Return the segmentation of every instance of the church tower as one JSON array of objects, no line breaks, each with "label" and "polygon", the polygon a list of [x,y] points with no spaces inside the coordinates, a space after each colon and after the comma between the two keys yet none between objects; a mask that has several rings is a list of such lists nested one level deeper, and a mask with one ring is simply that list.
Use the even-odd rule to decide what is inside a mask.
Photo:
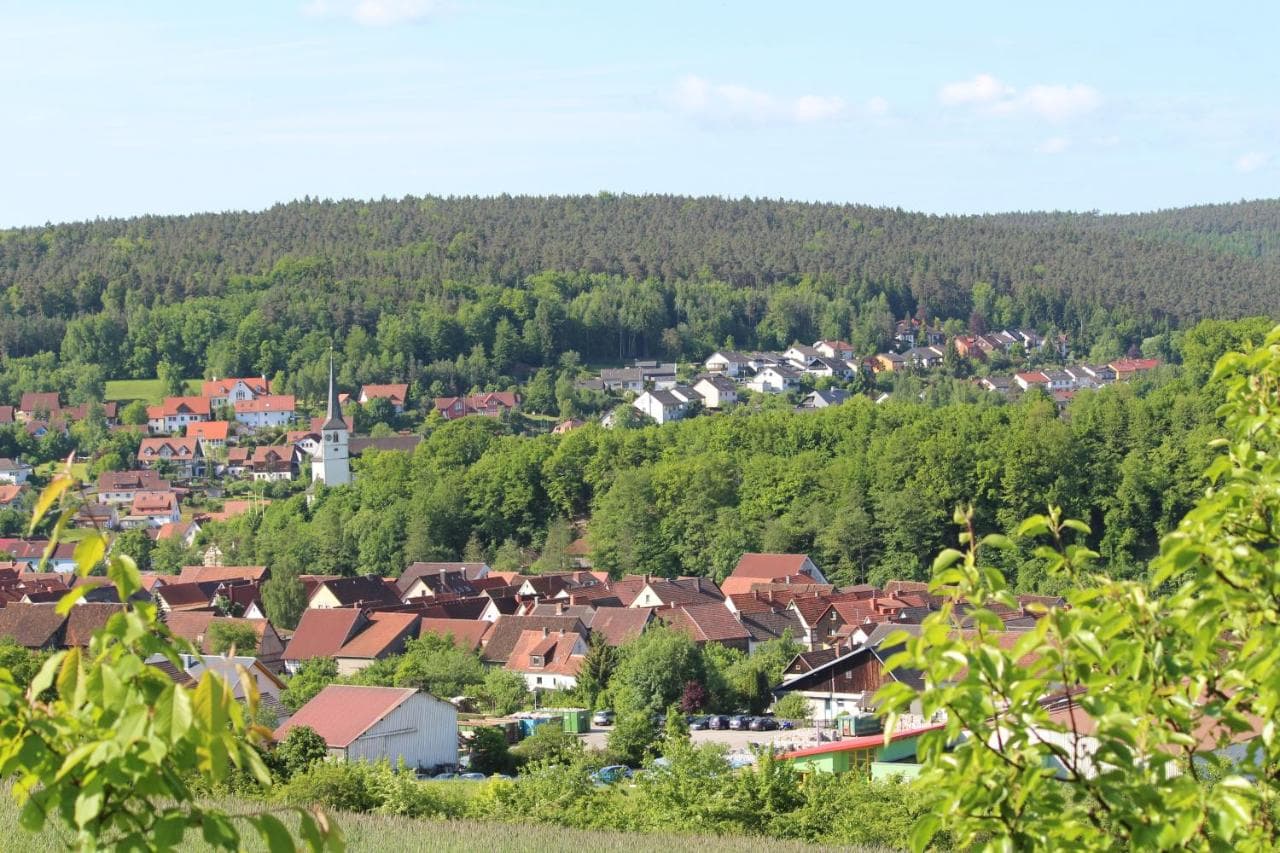
[{"label": "church tower", "polygon": [[330,487],[351,483],[349,460],[349,431],[341,410],[335,385],[333,358],[331,352],[329,370],[328,402],[325,421],[321,429],[320,448],[312,461],[312,480]]}]

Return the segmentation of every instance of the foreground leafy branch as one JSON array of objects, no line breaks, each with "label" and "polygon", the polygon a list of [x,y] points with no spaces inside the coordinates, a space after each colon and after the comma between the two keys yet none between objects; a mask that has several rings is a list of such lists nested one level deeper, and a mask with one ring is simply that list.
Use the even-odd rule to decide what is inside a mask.
[{"label": "foreground leafy branch", "polygon": [[923,692],[892,682],[879,695],[891,724],[916,701],[924,714],[945,717],[945,726],[923,738],[924,786],[936,793],[935,809],[916,823],[912,846],[922,850],[945,828],[958,846],[986,849],[1151,849],[1264,850],[1280,845],[1275,809],[1280,792],[1280,750],[1275,723],[1280,696],[1280,552],[1280,332],[1277,328],[1256,351],[1227,355],[1214,373],[1228,392],[1220,413],[1227,436],[1213,443],[1223,451],[1206,471],[1211,486],[1173,532],[1166,536],[1145,580],[1116,581],[1094,568],[1099,555],[1072,540],[1089,534],[1088,526],[1052,510],[1024,521],[1015,537],[1041,541],[1034,554],[1070,587],[1066,606],[1050,608],[1031,631],[1005,633],[998,611],[1016,604],[1001,572],[984,565],[984,554],[1011,544],[1001,535],[977,539],[968,514],[959,510],[961,550],[947,549],[935,560],[932,589],[945,604],[926,619],[919,636],[886,640],[903,648],[887,664],[923,672]]},{"label": "foreground leafy branch", "polygon": [[[133,598],[142,587],[139,573],[131,558],[113,550],[110,538],[96,529],[78,543],[75,553],[78,574],[84,577],[103,565],[124,606],[95,634],[86,649],[74,648],[52,654],[24,692],[7,670],[0,669],[0,769],[22,807],[21,825],[32,832],[53,823],[69,846],[88,851],[105,849],[158,850],[180,846],[187,832],[197,830],[214,849],[240,849],[242,826],[258,832],[271,851],[293,851],[298,845],[281,817],[266,811],[233,815],[197,803],[189,782],[195,774],[217,783],[239,770],[267,785],[271,779],[258,750],[271,733],[251,722],[259,700],[255,680],[243,671],[239,682],[246,702],[236,701],[230,684],[206,670],[193,691],[179,685],[147,661],[162,657],[181,669],[180,653],[199,653],[191,644],[172,635],[158,617],[156,605]],[[60,508],[51,548],[75,510],[69,494],[75,483],[68,466],[40,495],[32,517],[32,529],[49,512]],[[303,845],[313,850],[337,850],[343,847],[341,832],[319,811],[294,809]],[[90,588],[79,584],[56,605],[60,613],[68,613]]]}]

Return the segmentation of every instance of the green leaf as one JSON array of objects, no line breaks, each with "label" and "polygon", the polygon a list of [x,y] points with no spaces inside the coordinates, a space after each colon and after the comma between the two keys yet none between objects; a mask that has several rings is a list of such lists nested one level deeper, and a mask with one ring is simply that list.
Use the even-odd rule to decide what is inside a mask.
[{"label": "green leaf", "polygon": [[116,587],[119,598],[123,602],[127,601],[132,595],[141,589],[141,579],[140,574],[133,559],[125,554],[113,554],[108,561],[107,574]]},{"label": "green leaf", "polygon": [[33,535],[39,523],[52,506],[75,481],[68,472],[55,477],[39,496],[32,510],[32,516],[27,535]]},{"label": "green leaf", "polygon": [[101,561],[105,553],[106,547],[106,540],[98,531],[92,531],[78,543],[74,551],[74,559],[77,565],[77,573],[82,576],[88,576]]},{"label": "green leaf", "polygon": [[55,675],[65,659],[70,656],[72,652],[59,652],[50,656],[43,664],[38,672],[29,685],[28,693],[29,697],[37,697],[50,687],[53,683]]},{"label": "green leaf", "polygon": [[926,812],[917,818],[916,822],[910,833],[909,843],[912,851],[923,851],[927,849],[930,843],[937,833],[941,826],[941,818],[936,812]]},{"label": "green leaf", "polygon": [[296,850],[296,846],[289,831],[281,821],[271,814],[262,814],[254,818],[254,822],[267,845],[268,849],[272,853],[292,853]]}]

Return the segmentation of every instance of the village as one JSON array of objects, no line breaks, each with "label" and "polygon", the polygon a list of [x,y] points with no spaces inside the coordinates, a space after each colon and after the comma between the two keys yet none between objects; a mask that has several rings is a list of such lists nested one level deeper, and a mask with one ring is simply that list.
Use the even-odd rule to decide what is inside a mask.
[{"label": "village", "polygon": [[[580,670],[594,642],[618,649],[656,626],[680,632],[700,648],[714,644],[749,656],[766,643],[791,642],[799,650],[769,689],[768,705],[787,698],[804,712],[786,720],[771,712],[716,714],[701,706],[686,709],[695,739],[722,742],[745,764],[763,747],[807,769],[867,771],[877,778],[916,773],[915,738],[939,724],[937,718],[904,718],[891,742],[881,736],[874,695],[885,683],[920,677],[888,671],[886,637],[918,625],[941,604],[924,583],[911,581],[835,586],[804,553],[746,553],[719,583],[708,577],[619,576],[593,570],[588,543],[580,537],[567,548],[571,570],[536,574],[492,570],[485,562],[415,562],[380,575],[302,575],[307,603],[295,628],[272,625],[261,600],[268,566],[227,566],[216,543],[203,550],[203,565],[185,565],[178,574],[144,573],[144,600],[155,603],[172,633],[202,649],[179,669],[162,660],[155,663],[180,685],[191,687],[205,670],[235,679],[240,667],[252,674],[280,738],[296,725],[314,728],[335,757],[402,762],[428,776],[466,771],[476,730],[494,727],[513,745],[541,725],[559,726],[598,747],[614,718],[609,708],[558,708],[578,687]],[[101,408],[109,428],[143,430],[131,468],[100,473],[73,519],[73,527],[142,532],[155,541],[174,540],[190,550],[203,525],[251,511],[261,496],[229,497],[228,483],[282,484],[308,493],[353,482],[352,460],[370,451],[413,451],[423,436],[410,432],[358,436],[343,407],[377,405],[395,414],[405,413],[410,397],[407,384],[365,385],[356,396],[338,392],[331,361],[325,411],[302,422],[295,397],[275,394],[266,378],[243,377],[203,381],[200,395],[168,397],[146,409],[146,426],[123,426],[115,403]],[[942,364],[943,342],[933,330],[904,321],[898,334],[904,350],[863,360],[837,340],[794,345],[782,353],[715,352],[691,384],[678,382],[676,365],[650,361],[600,372],[602,389],[632,397],[631,408],[658,424],[733,405],[740,389],[767,395],[794,392],[803,380],[831,380],[801,398],[799,409],[841,404],[853,393],[831,384],[865,372],[928,371]],[[35,652],[81,646],[122,605],[105,577],[75,575],[75,542],[0,538],[0,634]],[[411,642],[431,634],[524,681],[528,707],[513,716],[478,715],[469,696],[434,696],[413,689],[334,683],[292,711],[279,700],[290,679],[316,661],[331,661],[342,678],[404,653]],[[1062,403],[1076,390],[1123,381],[1157,366],[1154,360],[1122,359],[1106,365],[1070,365],[978,379],[981,387],[1008,394],[1040,387]],[[520,394],[508,391],[435,399],[430,410],[444,422],[466,417],[508,418],[520,409]],[[12,411],[0,412],[35,435],[86,417],[89,412],[61,406],[58,393],[27,394]],[[1010,349],[1041,350],[1047,343],[1031,332],[953,338],[947,345],[971,359]],[[0,459],[0,505],[29,506],[33,467],[19,459]],[[1009,636],[1028,630],[1059,598],[1025,595],[1018,609],[1000,613]],[[69,589],[89,587],[67,616],[54,606]],[[253,637],[251,647],[227,648],[226,636]],[[205,510],[210,493],[223,497],[220,510]],[[555,426],[561,434],[582,424],[570,419]]]}]

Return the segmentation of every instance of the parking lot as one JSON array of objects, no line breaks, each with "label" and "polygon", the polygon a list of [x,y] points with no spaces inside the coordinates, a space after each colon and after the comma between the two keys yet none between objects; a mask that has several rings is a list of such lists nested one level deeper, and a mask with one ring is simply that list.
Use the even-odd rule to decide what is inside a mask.
[{"label": "parking lot", "polygon": [[[772,744],[781,749],[804,748],[819,745],[819,728],[801,728],[796,730],[759,732],[732,730],[706,730],[690,731],[693,744],[718,743],[727,745],[731,753],[748,753],[754,745]],[[611,727],[592,727],[590,733],[583,735],[585,744],[591,748],[604,748]],[[822,731],[830,738],[830,729]]]}]

